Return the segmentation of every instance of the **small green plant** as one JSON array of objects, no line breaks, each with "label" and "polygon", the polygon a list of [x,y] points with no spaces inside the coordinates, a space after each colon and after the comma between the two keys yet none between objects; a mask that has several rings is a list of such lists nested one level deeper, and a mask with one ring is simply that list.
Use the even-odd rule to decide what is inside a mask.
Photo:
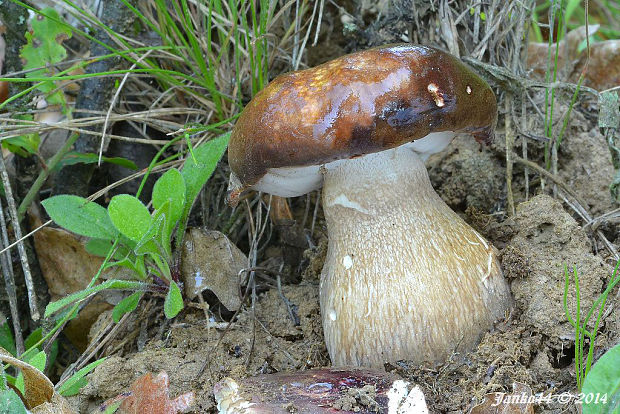
[{"label": "small green plant", "polygon": [[[7,321],[0,326],[0,347],[4,349],[9,353],[15,357],[34,366],[42,372],[46,365],[52,365],[54,362],[58,353],[58,342],[53,342],[47,355],[41,351],[36,345],[42,337],[42,331],[41,327],[29,334],[24,343],[25,347],[29,350],[21,355],[17,355],[13,334]],[[5,374],[5,379],[10,383],[23,392],[23,377],[19,376],[15,377]]]},{"label": "small green plant", "polygon": [[[54,222],[65,229],[90,238],[86,247],[91,253],[106,257],[101,270],[116,266],[127,268],[132,272],[136,280],[109,280],[96,286],[97,274],[87,288],[48,305],[46,312],[48,316],[70,304],[79,302],[91,295],[105,289],[127,289],[137,291],[120,302],[113,311],[113,317],[117,322],[122,315],[135,309],[145,290],[156,287],[168,289],[164,306],[165,315],[169,318],[175,317],[184,306],[177,278],[173,271],[175,263],[172,243],[176,230],[177,251],[182,240],[191,208],[200,190],[212,174],[228,143],[229,134],[225,134],[192,150],[182,170],[172,169],[163,174],[154,185],[152,196],[152,212],[135,196],[123,194],[112,197],[107,209],[86,199],[70,195],[55,196],[41,202]],[[149,286],[150,281],[156,284]]]},{"label": "small green plant", "polygon": [[583,414],[620,414],[620,343],[606,352],[594,365],[583,383],[582,393],[583,397]]},{"label": "small green plant", "polygon": [[[43,377],[46,366],[52,366],[58,353],[58,342],[53,342],[47,354],[37,347],[42,338],[42,329],[40,328],[32,332],[25,340],[25,345],[28,351],[21,355],[17,355],[12,332],[8,323],[4,322],[0,327],[0,358],[11,364],[11,359],[17,359],[39,371],[38,376]],[[26,385],[26,380],[23,369],[16,375],[10,375],[7,371],[9,367],[0,363],[0,413],[23,413],[27,412],[22,400],[28,391]],[[57,385],[56,392],[65,397],[75,395],[88,383],[84,377],[105,360],[104,358],[89,364],[75,373],[63,382]]]},{"label": "small green plant", "polygon": [[[52,8],[45,8],[31,20],[32,31],[26,34],[27,44],[22,48],[20,56],[23,62],[23,68],[27,71],[26,78],[52,77],[56,75],[55,66],[67,57],[66,49],[62,45],[63,41],[72,36],[72,31],[62,20],[57,11]],[[63,112],[67,113],[66,98],[58,83],[52,80],[48,80],[37,85],[37,89],[45,94],[49,105],[59,104],[63,106]]]},{"label": "small green plant", "polygon": [[[580,295],[579,278],[576,266],[573,266],[573,271],[575,287],[576,309],[575,318],[571,317],[567,302],[568,289],[570,281],[568,266],[565,266],[565,284],[563,300],[563,305],[568,322],[575,328],[575,370],[578,390],[581,390],[590,371],[593,359],[594,343],[602,317],[607,298],[609,294],[620,281],[620,276],[618,272],[620,261],[618,261],[614,269],[610,280],[604,292],[599,295],[590,308],[582,321],[582,313],[580,299]],[[596,318],[592,330],[588,330],[587,326],[596,311]],[[586,356],[586,345],[589,345]],[[588,344],[586,344],[586,336],[588,339]]]},{"label": "small green plant", "polygon": [[[67,53],[62,44],[64,40],[70,38],[72,34],[68,26],[57,23],[62,21],[58,13],[53,8],[46,8],[31,21],[32,30],[25,34],[27,43],[22,47],[20,55],[23,62],[23,68],[26,72],[26,79],[51,77],[55,75],[55,66],[66,58]],[[14,153],[23,157],[38,154],[40,139],[38,131],[2,140],[2,146]],[[60,105],[64,114],[68,112],[67,103],[62,88],[58,88],[60,82],[48,80],[37,84],[35,88],[45,95],[46,100],[49,105]],[[34,117],[30,114],[16,115],[16,119],[23,120],[25,127],[33,124]]]},{"label": "small green plant", "polygon": [[[39,10],[32,20],[32,30],[24,34],[28,42],[22,47],[20,55],[25,72],[25,80],[32,80],[35,84],[24,92],[36,90],[41,93],[48,105],[57,105],[64,116],[71,118],[71,111],[62,87],[69,79],[62,75],[68,72],[55,69],[68,57],[63,42],[72,36],[72,29],[52,7]],[[49,174],[67,165],[79,163],[90,164],[102,161],[136,170],[137,166],[132,161],[119,157],[100,157],[96,154],[86,153],[70,152],[71,147],[79,135],[75,134],[71,135],[62,149],[54,156],[48,160],[44,159],[39,150],[41,140],[33,114],[23,113],[14,115],[11,127],[5,129],[7,136],[2,138],[2,147],[21,157],[36,156],[43,167],[37,180],[19,207],[19,214],[21,218]],[[1,107],[21,93],[0,104]],[[72,66],[71,70],[80,66]]]},{"label": "small green plant", "polygon": [[[587,19],[592,22],[601,26],[597,34],[594,35],[592,40],[596,41],[608,39],[620,38],[620,32],[616,23],[620,17],[620,4],[615,0],[601,0],[594,3],[587,14],[582,6],[581,0],[568,0],[565,9],[565,19],[569,31],[585,24]],[[555,6],[556,0],[546,0],[541,2],[535,7],[532,16],[535,23],[532,25],[533,35],[533,39],[538,42],[543,42],[544,38],[539,26],[540,16]],[[562,40],[564,33],[557,33],[557,41]]]}]

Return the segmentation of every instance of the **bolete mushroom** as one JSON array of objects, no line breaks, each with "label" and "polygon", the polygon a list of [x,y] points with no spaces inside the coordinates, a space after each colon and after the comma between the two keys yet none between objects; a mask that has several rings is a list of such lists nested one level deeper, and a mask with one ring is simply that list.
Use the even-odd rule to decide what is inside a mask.
[{"label": "bolete mushroom", "polygon": [[320,283],[320,301],[326,345],[334,365],[378,366],[395,360],[440,361],[456,350],[470,349],[494,321],[504,316],[512,301],[500,268],[495,248],[446,205],[432,187],[423,161],[431,154],[443,150],[458,132],[470,133],[480,142],[491,142],[496,121],[496,99],[490,87],[457,57],[430,47],[403,44],[371,49],[342,57],[310,69],[293,72],[277,77],[246,106],[233,129],[228,150],[231,170],[231,203],[247,188],[286,197],[302,195],[323,185],[323,209],[327,223],[329,245]]}]

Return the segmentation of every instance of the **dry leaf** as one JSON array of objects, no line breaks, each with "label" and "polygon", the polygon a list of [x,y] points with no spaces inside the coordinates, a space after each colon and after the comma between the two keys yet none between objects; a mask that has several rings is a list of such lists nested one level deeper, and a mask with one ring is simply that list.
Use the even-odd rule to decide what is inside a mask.
[{"label": "dry leaf", "polygon": [[[620,85],[620,39],[597,42],[590,42],[590,60],[585,74],[584,85],[591,87],[600,91],[612,88]],[[559,79],[574,83],[578,82],[581,72],[587,61],[587,54],[585,50],[579,51],[579,46],[586,38],[585,25],[569,32],[563,40],[559,42],[558,61]],[[548,43],[529,43],[528,52],[527,67],[540,79],[544,79],[548,65],[548,55],[549,47]],[[590,25],[588,34],[592,36],[598,29],[599,25]],[[553,61],[555,55],[556,47],[554,43],[551,47],[551,56]],[[551,71],[555,62],[551,61]]]},{"label": "dry leaf", "polygon": [[69,404],[65,398],[55,392],[52,397],[51,401],[40,405],[32,409],[31,412],[33,414],[73,414],[74,411]]},{"label": "dry leaf", "polygon": [[43,274],[53,300],[56,300],[86,287],[101,265],[103,259],[89,254],[76,236],[65,230],[48,227],[44,227],[34,235],[35,246]]},{"label": "dry leaf", "polygon": [[184,241],[181,257],[181,276],[185,285],[185,293],[188,298],[192,299],[205,290],[211,290],[228,310],[235,311],[241,306],[239,280],[238,273],[247,266],[247,258],[225,235],[217,231],[213,231],[197,228],[192,228],[187,231]]},{"label": "dry leaf", "polygon": [[[569,31],[565,37],[558,45],[554,44],[551,45],[551,68],[553,68],[556,48],[559,45],[558,58],[558,70],[563,72],[565,68],[569,70],[568,76],[572,73],[575,67],[574,63],[578,56],[578,46],[586,37],[585,25]],[[548,66],[549,43],[538,43],[532,42],[528,44],[527,59],[527,63],[528,69],[532,70],[534,74],[543,80]],[[589,34],[592,35],[598,30],[599,25],[589,25]]]},{"label": "dry leaf", "polygon": [[[620,39],[615,39],[591,44],[590,56],[590,60],[585,77],[585,85],[589,86],[600,91],[620,86]],[[581,71],[587,60],[587,54],[583,52],[573,74],[571,81],[576,82]]]},{"label": "dry leaf", "polygon": [[194,392],[189,392],[182,395],[173,400],[169,399],[169,379],[166,372],[160,372],[154,379],[150,372],[135,380],[131,387],[131,391],[108,401],[100,409],[107,407],[122,399],[123,401],[115,414],[139,414],[143,413],[156,414],[173,414],[185,412],[189,410],[195,399]]},{"label": "dry leaf", "polygon": [[0,362],[10,364],[20,369],[23,375],[24,381],[24,396],[27,408],[33,413],[44,414],[50,413],[61,414],[72,414],[73,411],[64,398],[55,392],[52,382],[40,371],[31,365],[20,360],[14,357],[5,349],[0,347]]}]

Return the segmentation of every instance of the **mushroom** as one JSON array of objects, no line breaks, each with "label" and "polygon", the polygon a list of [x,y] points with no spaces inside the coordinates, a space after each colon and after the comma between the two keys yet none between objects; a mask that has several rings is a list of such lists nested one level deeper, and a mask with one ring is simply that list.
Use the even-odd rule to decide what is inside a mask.
[{"label": "mushroom", "polygon": [[376,48],[348,55],[310,69],[293,72],[277,77],[246,106],[233,129],[228,149],[231,178],[231,204],[248,188],[285,197],[298,196],[323,186],[323,208],[327,224],[329,245],[320,283],[320,303],[326,344],[333,365],[376,366],[403,359],[418,362],[443,360],[456,351],[471,349],[496,320],[503,317],[511,304],[510,293],[499,266],[496,249],[446,205],[432,187],[423,161],[431,154],[443,150],[458,132],[471,133],[479,142],[490,143],[496,121],[496,99],[490,87],[455,56],[430,47],[404,44]]}]

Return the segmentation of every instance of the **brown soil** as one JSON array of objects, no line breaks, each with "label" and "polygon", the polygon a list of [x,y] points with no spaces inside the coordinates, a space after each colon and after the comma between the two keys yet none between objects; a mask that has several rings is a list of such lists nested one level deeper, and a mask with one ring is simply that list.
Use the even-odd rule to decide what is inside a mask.
[{"label": "brown soil", "polygon": [[254,316],[251,310],[244,310],[228,329],[225,323],[210,327],[199,313],[188,313],[182,320],[178,320],[158,339],[151,340],[145,350],[122,357],[110,357],[89,377],[89,384],[82,391],[76,404],[80,407],[80,412],[89,412],[100,402],[115,396],[126,390],[133,381],[144,373],[166,371],[170,377],[170,392],[172,397],[193,390],[197,395],[196,412],[214,412],[213,385],[226,376],[237,378],[266,373],[306,369],[328,365],[328,356],[323,342],[318,300],[318,285],[303,283],[298,285],[283,287],[282,293],[292,305],[292,311],[299,321],[299,327],[293,323],[286,305],[278,291],[274,289],[263,294],[257,299]]}]

